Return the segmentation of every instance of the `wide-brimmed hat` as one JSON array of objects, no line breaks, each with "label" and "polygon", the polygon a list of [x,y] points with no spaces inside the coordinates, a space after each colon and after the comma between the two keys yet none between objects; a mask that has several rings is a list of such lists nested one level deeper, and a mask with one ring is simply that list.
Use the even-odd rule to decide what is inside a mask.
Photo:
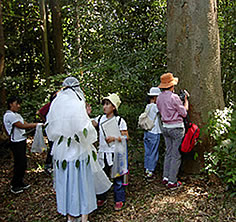
[{"label": "wide-brimmed hat", "polygon": [[121,101],[118,95],[114,93],[111,94],[109,94],[109,96],[103,98],[102,101],[103,102],[105,100],[109,100],[115,107],[118,112],[118,107],[120,106],[121,102]]},{"label": "wide-brimmed hat", "polygon": [[160,78],[161,82],[159,86],[157,87],[162,88],[168,88],[172,86],[177,85],[178,81],[178,78],[173,76],[173,74],[171,73],[167,73],[163,74]]},{"label": "wide-brimmed hat", "polygon": [[161,90],[157,87],[154,87],[150,88],[150,89],[149,93],[146,94],[149,96],[158,96],[161,92]]}]

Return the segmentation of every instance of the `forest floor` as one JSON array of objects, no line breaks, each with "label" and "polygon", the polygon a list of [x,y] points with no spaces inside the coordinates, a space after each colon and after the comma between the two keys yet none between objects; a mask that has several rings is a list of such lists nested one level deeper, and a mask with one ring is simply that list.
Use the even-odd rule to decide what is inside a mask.
[{"label": "forest floor", "polygon": [[[129,157],[129,168],[130,172],[129,179],[129,184],[126,191],[127,199],[125,207],[122,211],[116,212],[113,209],[114,205],[113,200],[113,190],[110,191],[108,201],[104,207],[97,210],[89,215],[89,222],[119,222],[136,221],[140,222],[151,221],[160,221],[164,222],[185,221],[236,221],[236,199],[230,196],[219,182],[212,182],[202,175],[181,175],[180,179],[183,183],[182,187],[174,191],[168,190],[165,186],[161,184],[161,173],[157,168],[157,175],[155,180],[151,182],[147,182],[143,175],[143,148],[142,141],[135,141],[136,145],[130,146]],[[13,172],[13,161],[9,151],[0,154],[0,221],[13,222],[23,222],[27,221],[34,222],[38,221],[45,222],[55,221],[60,222],[66,221],[65,217],[57,213],[56,198],[52,183],[52,177],[46,174],[43,169],[46,156],[46,152],[38,154],[27,152],[28,164],[28,168],[25,176],[26,182],[31,183],[31,188],[18,195],[10,193],[10,180]]]}]

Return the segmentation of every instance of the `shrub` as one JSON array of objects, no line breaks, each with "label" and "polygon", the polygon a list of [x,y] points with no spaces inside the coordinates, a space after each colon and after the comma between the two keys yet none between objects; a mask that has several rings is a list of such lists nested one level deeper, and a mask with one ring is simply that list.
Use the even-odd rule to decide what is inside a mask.
[{"label": "shrub", "polygon": [[223,183],[227,185],[228,189],[233,190],[236,183],[236,146],[235,141],[236,133],[235,135],[236,129],[236,113],[234,109],[232,104],[230,108],[226,108],[223,110],[217,110],[209,115],[210,117],[208,125],[208,132],[210,136],[214,139],[215,144],[213,148],[212,152],[205,153],[204,158],[205,156],[205,166],[204,170],[209,174],[214,174],[220,178],[221,178]]}]

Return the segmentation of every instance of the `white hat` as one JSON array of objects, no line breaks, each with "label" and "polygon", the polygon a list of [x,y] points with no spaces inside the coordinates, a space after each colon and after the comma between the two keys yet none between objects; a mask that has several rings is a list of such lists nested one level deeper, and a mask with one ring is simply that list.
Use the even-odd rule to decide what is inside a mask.
[{"label": "white hat", "polygon": [[157,87],[152,87],[147,95],[150,96],[158,96],[161,92],[161,90]]},{"label": "white hat", "polygon": [[62,86],[66,86],[77,87],[79,86],[79,83],[78,79],[77,79],[74,77],[67,77],[63,82]]},{"label": "white hat", "polygon": [[109,100],[115,107],[118,112],[118,107],[120,106],[121,102],[121,101],[118,95],[114,93],[113,94],[109,94],[109,96],[103,98],[102,101],[103,102],[105,100]]}]

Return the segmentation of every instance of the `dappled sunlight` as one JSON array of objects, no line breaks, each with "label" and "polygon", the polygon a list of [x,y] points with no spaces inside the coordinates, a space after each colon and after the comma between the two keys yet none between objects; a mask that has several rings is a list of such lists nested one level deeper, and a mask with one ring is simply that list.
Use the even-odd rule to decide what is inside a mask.
[{"label": "dappled sunlight", "polygon": [[192,195],[197,197],[202,195],[203,196],[208,196],[208,192],[204,192],[202,188],[198,187],[197,188],[195,187],[191,187],[187,190],[187,194]]}]

